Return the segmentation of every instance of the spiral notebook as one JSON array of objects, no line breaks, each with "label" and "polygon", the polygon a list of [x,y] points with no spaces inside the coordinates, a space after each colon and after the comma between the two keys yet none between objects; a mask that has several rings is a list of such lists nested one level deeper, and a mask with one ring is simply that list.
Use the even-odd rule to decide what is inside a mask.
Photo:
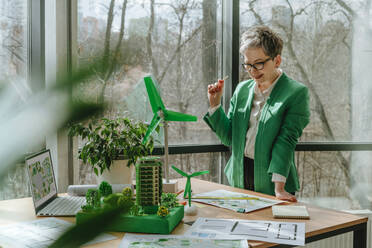
[{"label": "spiral notebook", "polygon": [[272,206],[272,211],[274,218],[279,218],[298,219],[310,219],[309,213],[308,212],[306,206]]}]

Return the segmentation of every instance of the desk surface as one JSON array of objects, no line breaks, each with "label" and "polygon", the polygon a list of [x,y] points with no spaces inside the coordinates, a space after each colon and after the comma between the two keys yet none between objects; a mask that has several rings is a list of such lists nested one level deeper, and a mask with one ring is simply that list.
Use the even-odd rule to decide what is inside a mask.
[{"label": "desk surface", "polygon": [[[328,209],[318,207],[307,204],[299,203],[294,203],[294,205],[307,205],[311,220],[288,220],[282,219],[279,221],[297,222],[306,222],[306,238],[323,234],[341,229],[350,227],[367,222],[368,218]],[[20,199],[0,201],[0,226],[24,221],[28,221],[47,217],[36,217],[34,211],[32,200],[31,198],[24,198]],[[195,220],[199,217],[224,218],[233,218],[253,220],[271,220],[278,221],[272,217],[271,207],[249,213],[239,213],[229,210],[207,205],[196,203],[198,207],[198,216],[185,216],[183,220],[186,222]],[[219,189],[223,189],[232,191],[252,194],[274,199],[273,197],[258,193],[195,179],[191,179],[192,188],[194,193],[200,193]],[[118,247],[124,234],[115,232],[109,233],[118,237],[118,239],[106,242],[88,246],[85,247]],[[175,229],[172,234],[182,234],[190,227],[182,222]],[[276,244],[250,241],[249,244],[253,247],[271,247]],[[68,217],[61,217],[61,219],[74,222],[76,218]],[[180,188],[184,188],[185,181],[183,178],[180,182]]]}]

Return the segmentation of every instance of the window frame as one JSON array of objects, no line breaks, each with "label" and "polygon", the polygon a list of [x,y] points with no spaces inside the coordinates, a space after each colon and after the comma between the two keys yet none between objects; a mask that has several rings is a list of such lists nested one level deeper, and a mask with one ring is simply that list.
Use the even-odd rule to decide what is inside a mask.
[{"label": "window frame", "polygon": [[44,29],[45,21],[45,7],[44,0],[27,0],[28,8],[28,28],[27,32],[28,46],[28,58],[27,79],[29,83],[32,90],[40,90],[45,88],[45,27]]}]

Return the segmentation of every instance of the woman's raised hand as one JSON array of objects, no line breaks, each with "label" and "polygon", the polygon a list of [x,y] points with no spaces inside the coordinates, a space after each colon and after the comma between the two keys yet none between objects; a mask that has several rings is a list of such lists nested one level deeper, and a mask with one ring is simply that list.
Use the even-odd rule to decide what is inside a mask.
[{"label": "woman's raised hand", "polygon": [[208,85],[208,97],[210,105],[210,107],[214,107],[220,104],[221,98],[223,94],[224,83],[224,79],[221,79],[216,82],[216,83]]}]

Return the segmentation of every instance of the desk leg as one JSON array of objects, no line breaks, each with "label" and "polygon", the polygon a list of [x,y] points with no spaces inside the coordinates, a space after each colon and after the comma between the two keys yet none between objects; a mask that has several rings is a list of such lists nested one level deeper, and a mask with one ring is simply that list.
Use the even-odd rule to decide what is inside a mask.
[{"label": "desk leg", "polygon": [[363,223],[361,224],[360,224],[358,229],[356,230],[354,230],[353,237],[353,247],[356,248],[366,248],[367,246],[367,223]]}]

